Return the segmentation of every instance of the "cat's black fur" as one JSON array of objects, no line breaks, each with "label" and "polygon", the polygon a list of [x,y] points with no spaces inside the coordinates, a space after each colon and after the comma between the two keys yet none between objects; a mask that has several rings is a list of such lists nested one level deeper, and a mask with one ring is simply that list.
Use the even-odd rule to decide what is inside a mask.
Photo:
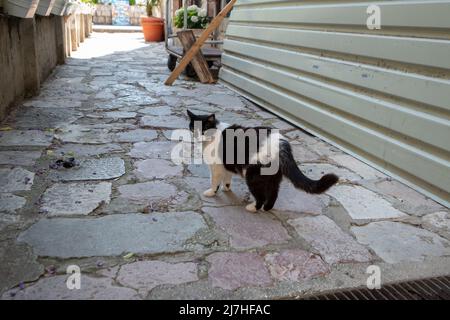
[{"label": "cat's black fur", "polygon": [[[250,191],[254,197],[256,202],[256,210],[259,210],[262,206],[265,211],[272,209],[278,196],[279,189],[283,176],[287,177],[293,184],[297,188],[313,194],[323,193],[338,181],[338,177],[334,174],[327,174],[318,180],[314,180],[310,179],[303,174],[298,167],[293,156],[289,142],[283,139],[279,139],[279,167],[275,174],[271,175],[261,175],[261,169],[265,166],[270,166],[270,164],[250,163],[251,156],[248,145],[249,141],[248,136],[245,140],[245,155],[243,163],[237,163],[237,136],[244,133],[250,129],[267,133],[267,137],[257,135],[257,153],[261,146],[271,133],[273,129],[269,127],[244,127],[237,125],[230,125],[222,132],[219,150],[220,157],[226,170],[244,176],[245,171],[245,179]],[[214,114],[208,115],[196,115],[188,110],[190,121],[189,128],[193,131],[195,121],[202,121],[202,133],[209,129],[215,129],[219,123]],[[226,130],[235,130],[236,136],[232,144],[234,151],[234,158],[227,162],[227,151],[225,147],[227,145],[227,137]]]}]

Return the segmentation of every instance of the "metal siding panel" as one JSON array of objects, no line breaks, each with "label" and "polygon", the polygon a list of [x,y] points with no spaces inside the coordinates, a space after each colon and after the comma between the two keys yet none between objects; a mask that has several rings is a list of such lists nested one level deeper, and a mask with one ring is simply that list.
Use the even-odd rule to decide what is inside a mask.
[{"label": "metal siding panel", "polygon": [[[291,121],[392,175],[448,206],[450,201],[450,39],[436,39],[436,29],[450,33],[450,1],[378,1],[382,9],[382,30],[360,32],[365,22],[365,9],[370,3],[347,1],[336,1],[332,3],[321,1],[312,2],[260,0],[240,0],[232,13],[224,47],[223,66],[219,75],[222,81],[249,98]],[[354,31],[334,29],[329,25],[353,25]],[[418,38],[415,32],[418,27],[422,30]],[[384,33],[383,26],[392,28]],[[314,26],[314,30],[309,30],[308,25]]]}]

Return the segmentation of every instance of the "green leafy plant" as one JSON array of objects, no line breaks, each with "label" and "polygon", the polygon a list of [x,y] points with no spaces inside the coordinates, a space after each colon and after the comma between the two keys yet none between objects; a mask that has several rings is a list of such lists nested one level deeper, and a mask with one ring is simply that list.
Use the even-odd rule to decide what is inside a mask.
[{"label": "green leafy plant", "polygon": [[129,5],[132,6],[136,5],[136,0],[129,0]]},{"label": "green leafy plant", "polygon": [[[194,5],[190,5],[192,6],[187,7],[187,28],[192,29],[200,29],[205,28],[209,21],[207,14],[206,9],[202,9]],[[181,8],[175,11],[174,23],[175,27],[180,28],[184,27],[184,8]]]},{"label": "green leafy plant", "polygon": [[151,17],[152,15],[152,11],[153,7],[155,7],[159,6],[160,2],[160,0],[147,0],[146,3],[146,12],[148,17]]}]

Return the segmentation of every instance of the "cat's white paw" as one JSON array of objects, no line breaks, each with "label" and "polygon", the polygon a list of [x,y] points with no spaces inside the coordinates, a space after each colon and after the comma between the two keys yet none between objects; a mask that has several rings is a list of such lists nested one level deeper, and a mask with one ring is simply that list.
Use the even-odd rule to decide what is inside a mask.
[{"label": "cat's white paw", "polygon": [[222,188],[224,192],[225,191],[227,192],[230,191],[231,191],[231,184],[224,184]]},{"label": "cat's white paw", "polygon": [[246,210],[250,212],[255,213],[257,212],[256,206],[256,202],[255,202],[248,204],[245,208]]},{"label": "cat's white paw", "polygon": [[216,192],[211,188],[203,192],[203,195],[207,197],[214,197],[216,194]]}]

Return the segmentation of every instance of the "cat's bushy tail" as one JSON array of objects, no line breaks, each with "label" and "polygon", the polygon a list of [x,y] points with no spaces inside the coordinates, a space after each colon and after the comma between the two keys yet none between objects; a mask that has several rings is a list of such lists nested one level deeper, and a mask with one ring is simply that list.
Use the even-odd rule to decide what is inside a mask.
[{"label": "cat's bushy tail", "polygon": [[280,145],[279,156],[281,172],[285,176],[293,183],[295,187],[303,190],[308,193],[317,194],[323,193],[336,183],[337,183],[339,178],[334,174],[326,174],[318,180],[313,180],[307,177],[302,173],[298,167],[292,154],[292,150],[290,145],[286,140],[281,140]]}]

